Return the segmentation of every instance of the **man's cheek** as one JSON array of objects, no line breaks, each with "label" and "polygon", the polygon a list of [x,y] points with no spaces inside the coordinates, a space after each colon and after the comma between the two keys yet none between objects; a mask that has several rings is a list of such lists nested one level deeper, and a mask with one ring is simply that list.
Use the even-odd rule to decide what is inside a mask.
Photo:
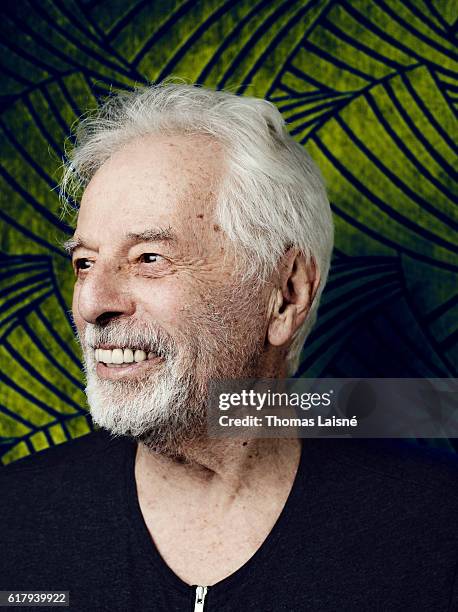
[{"label": "man's cheek", "polygon": [[195,291],[186,283],[175,282],[175,280],[162,278],[163,279],[148,279],[146,283],[145,280],[134,279],[131,283],[131,290],[136,302],[136,317],[139,319],[148,319],[153,320],[167,329],[176,329],[185,326],[185,321],[188,312],[190,313],[194,312],[198,306],[198,301],[196,298]]}]

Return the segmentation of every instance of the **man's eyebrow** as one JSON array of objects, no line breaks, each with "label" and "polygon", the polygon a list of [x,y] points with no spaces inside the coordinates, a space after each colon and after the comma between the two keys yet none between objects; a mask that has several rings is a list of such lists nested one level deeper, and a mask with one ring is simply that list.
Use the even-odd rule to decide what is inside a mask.
[{"label": "man's eyebrow", "polygon": [[67,254],[71,256],[76,249],[82,246],[83,246],[83,242],[80,237],[74,236],[73,237],[65,241],[62,245]]},{"label": "man's eyebrow", "polygon": [[[177,236],[170,226],[166,228],[154,228],[148,229],[142,232],[130,232],[126,234],[126,239],[130,242],[159,242],[163,241],[172,242],[177,242],[178,240]],[[82,247],[86,247],[84,240],[75,234],[73,237],[63,243],[62,245],[67,254],[71,256],[76,249]]]},{"label": "man's eyebrow", "polygon": [[151,228],[139,233],[133,232],[129,232],[126,236],[129,241],[136,242],[177,242],[178,240],[177,236],[170,226],[166,228]]}]

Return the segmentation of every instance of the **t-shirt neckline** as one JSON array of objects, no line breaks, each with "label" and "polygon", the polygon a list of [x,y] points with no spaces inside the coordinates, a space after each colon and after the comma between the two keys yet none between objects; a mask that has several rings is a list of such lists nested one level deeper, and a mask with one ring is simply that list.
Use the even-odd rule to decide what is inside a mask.
[{"label": "t-shirt neckline", "polygon": [[[277,520],[272,529],[256,552],[243,565],[230,575],[208,588],[211,593],[213,604],[221,598],[227,598],[228,592],[240,589],[251,580],[255,580],[269,563],[275,553],[275,546],[282,533],[289,531],[288,526],[294,514],[301,510],[303,498],[303,484],[306,479],[307,464],[304,440],[301,440],[301,452],[298,466],[292,486],[283,508]],[[137,443],[130,439],[125,458],[124,484],[126,508],[125,513],[129,527],[133,532],[140,553],[148,560],[156,576],[159,574],[167,586],[187,597],[194,591],[197,585],[190,585],[183,581],[166,563],[160,554],[149,532],[140,507],[135,477],[135,463],[137,447]]]}]

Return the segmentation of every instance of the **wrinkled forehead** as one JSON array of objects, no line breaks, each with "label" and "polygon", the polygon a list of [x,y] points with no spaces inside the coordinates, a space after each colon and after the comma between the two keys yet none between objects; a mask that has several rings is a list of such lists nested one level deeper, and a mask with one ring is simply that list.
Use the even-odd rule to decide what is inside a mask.
[{"label": "wrinkled forehead", "polygon": [[91,239],[114,241],[129,233],[140,233],[151,227],[171,227],[185,241],[210,241],[215,233],[214,224],[215,207],[220,182],[225,171],[225,156],[221,145],[210,137],[201,135],[185,136],[156,136],[150,135],[131,141],[111,156],[96,172],[83,194],[77,224],[77,233]]}]

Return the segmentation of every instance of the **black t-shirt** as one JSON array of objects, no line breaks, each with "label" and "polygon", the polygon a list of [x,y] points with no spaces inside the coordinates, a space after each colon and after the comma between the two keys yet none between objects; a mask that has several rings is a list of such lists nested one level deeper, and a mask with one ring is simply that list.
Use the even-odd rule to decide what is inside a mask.
[{"label": "black t-shirt", "polygon": [[[433,611],[458,610],[456,595],[458,536],[458,463],[456,457],[447,453],[422,450],[406,444],[385,440],[304,440],[299,468],[288,500],[274,528],[255,555],[236,572],[207,590],[203,611],[273,612],[284,611]],[[0,590],[70,591],[70,610],[145,611],[166,612],[194,610],[196,588],[183,583],[162,560],[150,536],[139,507],[134,476],[135,443],[125,437],[112,439],[109,434],[100,430],[85,437],[25,459],[0,470],[1,513]]]}]

